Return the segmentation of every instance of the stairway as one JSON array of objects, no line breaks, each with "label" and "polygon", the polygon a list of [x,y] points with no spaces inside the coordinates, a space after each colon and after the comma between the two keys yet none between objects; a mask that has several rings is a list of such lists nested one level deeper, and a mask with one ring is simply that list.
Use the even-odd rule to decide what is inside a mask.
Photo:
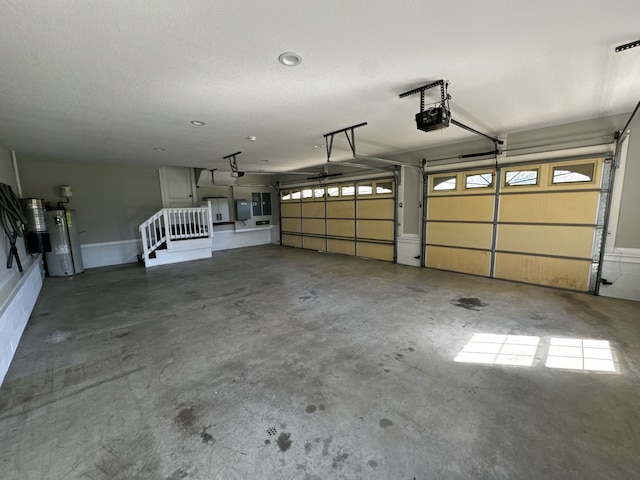
[{"label": "stairway", "polygon": [[211,233],[212,227],[208,208],[204,207],[196,208],[163,208],[150,217],[140,225],[139,230],[142,237],[143,250],[138,256],[139,261],[147,268],[159,265],[175,263],[211,257],[212,251]]}]

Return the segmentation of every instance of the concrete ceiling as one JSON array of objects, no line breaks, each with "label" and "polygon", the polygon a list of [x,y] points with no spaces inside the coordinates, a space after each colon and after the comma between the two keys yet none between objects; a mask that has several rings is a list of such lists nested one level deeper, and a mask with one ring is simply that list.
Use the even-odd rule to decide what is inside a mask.
[{"label": "concrete ceiling", "polygon": [[[477,138],[456,126],[429,134],[416,130],[414,116],[419,109],[419,95],[398,99],[400,93],[438,79],[449,80],[453,118],[497,135],[631,111],[640,98],[640,47],[614,54],[614,46],[640,39],[640,10],[637,0],[570,0],[512,1],[350,0],[179,1],[171,0],[0,0],[0,142],[22,154],[42,155],[72,161],[111,161],[145,165],[170,165],[230,169],[222,157],[240,150],[239,168],[284,171],[325,162],[327,153],[313,145],[324,143],[324,133],[366,121],[368,125],[357,130],[358,153],[378,156]],[[304,60],[298,67],[285,67],[276,60],[285,51],[296,51]],[[334,159],[349,157],[346,141],[337,139]],[[190,119],[207,122],[203,127],[191,126]],[[430,90],[427,98],[436,101],[435,90]]]}]

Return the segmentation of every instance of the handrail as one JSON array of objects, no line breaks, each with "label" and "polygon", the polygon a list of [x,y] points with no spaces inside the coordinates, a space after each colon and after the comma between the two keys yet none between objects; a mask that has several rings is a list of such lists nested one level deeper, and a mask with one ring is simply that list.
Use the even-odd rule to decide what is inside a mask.
[{"label": "handrail", "polygon": [[142,239],[144,260],[148,259],[150,254],[165,243],[168,249],[173,241],[211,237],[211,233],[209,213],[209,208],[205,207],[181,208],[162,208],[138,226]]}]

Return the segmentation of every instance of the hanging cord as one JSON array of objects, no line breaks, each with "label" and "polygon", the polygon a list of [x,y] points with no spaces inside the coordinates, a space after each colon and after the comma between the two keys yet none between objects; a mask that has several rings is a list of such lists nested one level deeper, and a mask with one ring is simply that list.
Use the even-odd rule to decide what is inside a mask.
[{"label": "hanging cord", "polygon": [[20,272],[24,272],[21,264],[18,251],[15,244],[18,237],[23,235],[23,230],[24,226],[27,222],[25,217],[21,209],[20,204],[10,185],[0,183],[0,222],[4,230],[5,234],[9,239],[11,247],[7,259],[7,268],[12,268],[14,256]]}]

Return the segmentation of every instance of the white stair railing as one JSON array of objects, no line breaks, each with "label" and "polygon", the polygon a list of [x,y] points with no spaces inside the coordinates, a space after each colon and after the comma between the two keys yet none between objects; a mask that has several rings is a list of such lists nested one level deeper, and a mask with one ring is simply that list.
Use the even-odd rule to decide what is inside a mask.
[{"label": "white stair railing", "polygon": [[208,207],[197,207],[195,208],[163,208],[150,217],[138,227],[141,234],[143,247],[143,260],[148,260],[150,254],[166,243],[167,249],[170,249],[172,241],[211,237],[211,226]]}]

